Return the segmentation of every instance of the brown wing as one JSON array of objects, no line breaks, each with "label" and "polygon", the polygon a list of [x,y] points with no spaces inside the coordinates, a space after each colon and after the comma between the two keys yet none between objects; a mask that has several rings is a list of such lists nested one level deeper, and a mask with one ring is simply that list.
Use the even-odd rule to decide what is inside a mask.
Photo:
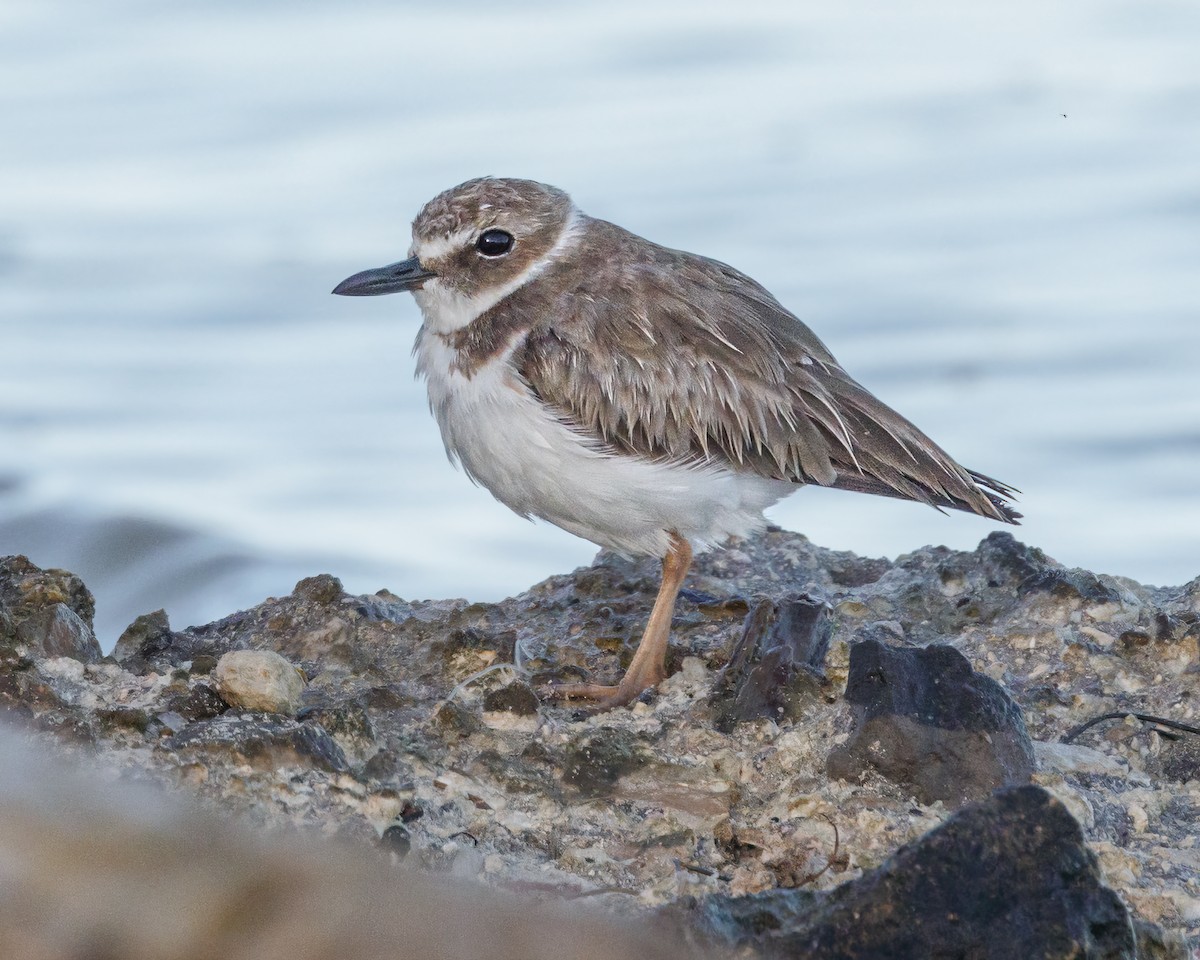
[{"label": "brown wing", "polygon": [[[556,319],[536,326],[513,358],[522,376],[539,397],[600,442],[649,457],[691,462],[716,459],[774,478],[892,496],[971,512],[1012,523],[1018,516],[1005,501],[1012,488],[961,467],[918,429],[851,379],[813,333],[754,281],[724,264],[656,246],[607,223],[592,221],[593,251],[579,259],[593,266],[586,275],[540,286],[562,290],[552,303],[539,303],[535,314]],[[603,251],[603,262],[589,259]]]}]

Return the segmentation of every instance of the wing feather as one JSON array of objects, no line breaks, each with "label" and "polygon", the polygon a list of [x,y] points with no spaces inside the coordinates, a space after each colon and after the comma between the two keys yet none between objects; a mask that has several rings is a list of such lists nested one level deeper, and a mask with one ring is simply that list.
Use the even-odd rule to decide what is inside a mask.
[{"label": "wing feather", "polygon": [[897,497],[1013,522],[1019,517],[1007,502],[1014,489],[958,465],[928,437],[850,378],[813,332],[754,281],[725,264],[657,246],[602,221],[590,221],[589,232],[594,249],[575,259],[603,258],[598,269],[541,287],[558,291],[553,301],[525,304],[524,316],[555,319],[537,322],[513,357],[519,373],[542,400],[601,443],[649,457],[684,462],[722,461],[774,478]]}]

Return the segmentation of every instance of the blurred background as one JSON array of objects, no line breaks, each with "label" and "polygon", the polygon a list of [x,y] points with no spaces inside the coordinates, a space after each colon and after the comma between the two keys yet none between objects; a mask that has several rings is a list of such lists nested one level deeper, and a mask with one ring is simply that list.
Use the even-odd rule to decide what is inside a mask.
[{"label": "blurred background", "polygon": [[[388,588],[405,597],[500,598],[591,559],[594,547],[552,527],[521,521],[448,466],[409,353],[419,317],[411,297],[346,300],[328,294],[345,275],[404,256],[411,217],[436,192],[481,173],[537,178],[569,189],[583,209],[662,243],[718,257],[752,274],[812,326],[853,374],[968,465],[1022,488],[1023,537],[1061,561],[1164,586],[1200,575],[1200,56],[1200,6],[1188,0],[872,4],[851,2],[370,3],[4,0],[0,27],[0,550],[79,572],[97,595],[99,637],[106,650],[133,615],[164,606],[180,628],[289,591],[298,577],[330,571],[356,592]],[[773,510],[772,519],[829,546],[890,557],[931,542],[969,549],[996,525],[877,498],[808,489]]]}]

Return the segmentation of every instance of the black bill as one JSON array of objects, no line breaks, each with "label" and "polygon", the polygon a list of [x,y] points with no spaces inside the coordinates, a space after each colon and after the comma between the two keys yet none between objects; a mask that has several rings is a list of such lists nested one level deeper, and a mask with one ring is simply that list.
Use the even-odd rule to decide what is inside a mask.
[{"label": "black bill", "polygon": [[379,268],[363,271],[344,280],[333,289],[332,294],[347,296],[375,296],[418,289],[426,280],[436,276],[434,272],[423,268],[415,256],[410,259]]}]

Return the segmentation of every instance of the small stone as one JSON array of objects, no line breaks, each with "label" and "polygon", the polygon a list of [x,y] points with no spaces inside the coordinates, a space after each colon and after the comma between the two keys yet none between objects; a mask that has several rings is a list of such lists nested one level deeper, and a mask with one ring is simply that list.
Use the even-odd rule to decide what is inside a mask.
[{"label": "small stone", "polygon": [[177,693],[168,699],[166,705],[170,711],[176,712],[188,721],[206,719],[223,714],[230,706],[208,683],[196,683],[189,691]]},{"label": "small stone", "polygon": [[373,756],[379,749],[374,728],[364,703],[360,699],[338,702],[324,702],[307,707],[298,714],[298,719],[312,721],[320,724],[339,744],[353,763],[361,763]]},{"label": "small stone", "polygon": [[223,654],[212,674],[222,698],[232,706],[244,709],[292,715],[298,710],[305,681],[295,666],[278,654],[271,651],[239,650]]},{"label": "small stone", "polygon": [[412,847],[410,834],[403,825],[394,823],[387,827],[383,832],[379,841],[380,847],[390,853],[396,855],[398,859],[405,859]]},{"label": "small stone", "polygon": [[435,721],[445,730],[455,732],[461,737],[466,737],[478,730],[482,724],[479,716],[473,711],[456,701],[445,701],[438,707],[434,716]]},{"label": "small stone", "polygon": [[1200,781],[1200,736],[1191,735],[1165,743],[1158,761],[1162,776],[1169,780],[1181,783]]}]

